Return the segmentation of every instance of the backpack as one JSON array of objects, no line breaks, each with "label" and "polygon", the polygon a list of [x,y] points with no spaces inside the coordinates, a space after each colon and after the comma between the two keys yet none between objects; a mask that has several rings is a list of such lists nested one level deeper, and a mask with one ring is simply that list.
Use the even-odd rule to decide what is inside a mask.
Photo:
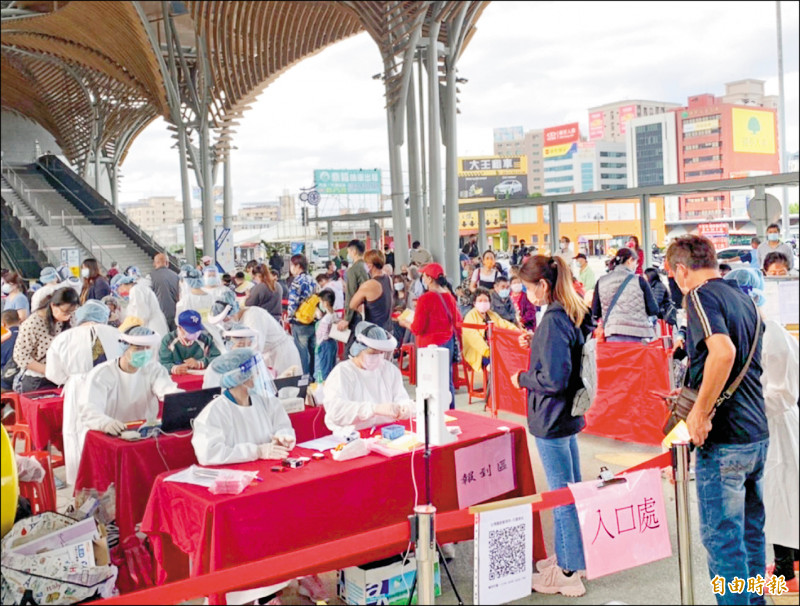
[{"label": "backpack", "polygon": [[295,313],[295,318],[299,323],[307,325],[314,323],[316,310],[319,304],[320,300],[319,296],[316,294],[312,294],[304,301],[300,305]]},{"label": "backpack", "polygon": [[573,403],[571,412],[572,416],[583,416],[588,410],[593,402],[597,389],[597,372],[596,365],[597,339],[589,337],[585,342],[582,349],[581,358],[581,369],[580,374],[583,386],[577,390],[573,398]]}]

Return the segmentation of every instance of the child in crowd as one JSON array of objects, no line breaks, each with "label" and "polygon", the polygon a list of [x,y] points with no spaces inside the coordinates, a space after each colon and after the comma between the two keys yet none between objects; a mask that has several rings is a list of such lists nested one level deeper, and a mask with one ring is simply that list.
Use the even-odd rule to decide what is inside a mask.
[{"label": "child in crowd", "polygon": [[337,347],[337,341],[330,338],[331,326],[338,320],[334,311],[335,293],[328,289],[319,291],[320,304],[317,313],[318,318],[315,329],[317,348],[315,355],[315,362],[314,377],[318,383],[324,381],[328,376],[336,363]]},{"label": "child in crowd", "polygon": [[[0,345],[0,370],[3,370],[8,362],[11,358],[18,333],[20,322],[19,315],[16,309],[10,309],[2,312],[0,319],[5,330],[3,336],[2,345]],[[3,377],[0,383],[2,390],[12,390],[12,384]]]},{"label": "child in crowd", "polygon": [[513,323],[517,323],[516,310],[510,296],[509,280],[501,274],[497,274],[491,296],[491,309],[501,317],[509,322]]},{"label": "child in crowd", "polygon": [[536,316],[537,308],[528,299],[521,280],[516,272],[512,271],[513,276],[511,280],[510,287],[511,293],[509,297],[514,305],[517,313],[517,324],[526,330],[533,332],[536,328]]}]

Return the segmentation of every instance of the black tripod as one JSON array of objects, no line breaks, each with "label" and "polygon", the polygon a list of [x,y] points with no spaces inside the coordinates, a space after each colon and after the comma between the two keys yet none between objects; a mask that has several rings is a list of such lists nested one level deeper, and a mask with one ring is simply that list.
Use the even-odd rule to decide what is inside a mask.
[{"label": "black tripod", "polygon": [[[425,447],[424,455],[425,465],[426,500],[428,505],[432,507],[431,488],[430,457],[431,453],[429,439],[429,398],[424,398],[424,425]],[[450,584],[457,598],[459,606],[464,604],[453,579],[439,543],[440,542],[436,541],[436,548],[440,562],[444,569]],[[408,604],[411,605],[416,588],[417,582],[417,575],[415,575],[409,595],[409,600]],[[419,521],[414,516],[413,532],[415,540],[418,536],[419,530]]]}]

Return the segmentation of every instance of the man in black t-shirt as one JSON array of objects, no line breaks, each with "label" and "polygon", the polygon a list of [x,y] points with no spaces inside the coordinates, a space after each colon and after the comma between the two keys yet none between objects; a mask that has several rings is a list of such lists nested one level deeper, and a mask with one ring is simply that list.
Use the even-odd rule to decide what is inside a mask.
[{"label": "man in black t-shirt", "polygon": [[[686,297],[687,327],[686,347],[690,360],[686,386],[699,390],[697,400],[686,421],[692,441],[697,447],[696,474],[701,536],[708,555],[709,573],[713,584],[725,586],[736,577],[744,580],[765,574],[765,556],[763,478],[769,435],[761,383],[761,348],[762,332],[756,333],[758,312],[751,299],[732,284],[721,279],[714,247],[709,239],[690,235],[673,240],[667,251],[667,261],[674,274],[677,285]],[[723,595],[715,594],[718,604],[765,604],[763,596],[755,592],[739,595],[726,590]],[[731,397],[714,409],[717,400],[744,368],[754,339],[757,345],[752,361],[742,381]]]}]

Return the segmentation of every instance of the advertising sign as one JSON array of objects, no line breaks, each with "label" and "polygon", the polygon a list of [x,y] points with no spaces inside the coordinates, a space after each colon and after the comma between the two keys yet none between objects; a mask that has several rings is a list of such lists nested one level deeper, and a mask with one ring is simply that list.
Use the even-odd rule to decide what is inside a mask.
[{"label": "advertising sign", "polygon": [[604,122],[604,112],[600,111],[589,113],[589,140],[602,139],[604,136],[605,127]]},{"label": "advertising sign", "polygon": [[524,131],[522,126],[516,126],[514,127],[508,127],[496,128],[493,130],[494,140],[495,143],[514,141],[520,140],[524,138]]},{"label": "advertising sign", "polygon": [[619,118],[620,128],[621,134],[625,134],[627,122],[636,117],[636,106],[632,104],[631,105],[627,105],[619,107]]},{"label": "advertising sign", "polygon": [[733,142],[733,151],[741,153],[776,154],[775,121],[775,112],[760,110],[737,108],[732,108]]},{"label": "advertising sign", "polygon": [[523,175],[527,174],[527,156],[490,156],[488,157],[473,157],[459,158],[459,175],[466,174],[476,176],[517,175]]},{"label": "advertising sign", "polygon": [[577,144],[580,138],[579,128],[579,124],[577,122],[549,128],[545,128],[544,133],[543,158],[551,158],[567,156],[573,153],[577,150]]},{"label": "advertising sign", "polygon": [[235,273],[234,247],[232,230],[228,228],[217,228],[215,231],[215,242],[216,264],[218,269],[224,273]]},{"label": "advertising sign", "polygon": [[684,134],[716,129],[719,129],[719,118],[711,118],[711,119],[693,122],[684,122],[682,129]]},{"label": "advertising sign", "polygon": [[62,263],[66,263],[73,275],[80,278],[80,250],[77,248],[61,248],[61,259]]},{"label": "advertising sign", "polygon": [[[476,211],[459,212],[459,229],[469,232],[479,230],[479,213]],[[499,209],[485,210],[485,227],[490,230],[505,226],[505,223],[502,219],[501,212]]]},{"label": "advertising sign", "polygon": [[381,194],[381,171],[377,169],[321,169],[314,171],[314,181],[318,193],[331,195],[340,194]]},{"label": "advertising sign", "polygon": [[485,157],[459,158],[459,199],[464,200],[521,198],[528,196],[527,181],[527,158],[523,156],[494,156]]},{"label": "advertising sign", "polygon": [[729,247],[729,241],[728,237],[729,233],[729,227],[727,223],[704,223],[697,226],[698,234],[707,238],[713,242],[716,249],[719,250]]}]

